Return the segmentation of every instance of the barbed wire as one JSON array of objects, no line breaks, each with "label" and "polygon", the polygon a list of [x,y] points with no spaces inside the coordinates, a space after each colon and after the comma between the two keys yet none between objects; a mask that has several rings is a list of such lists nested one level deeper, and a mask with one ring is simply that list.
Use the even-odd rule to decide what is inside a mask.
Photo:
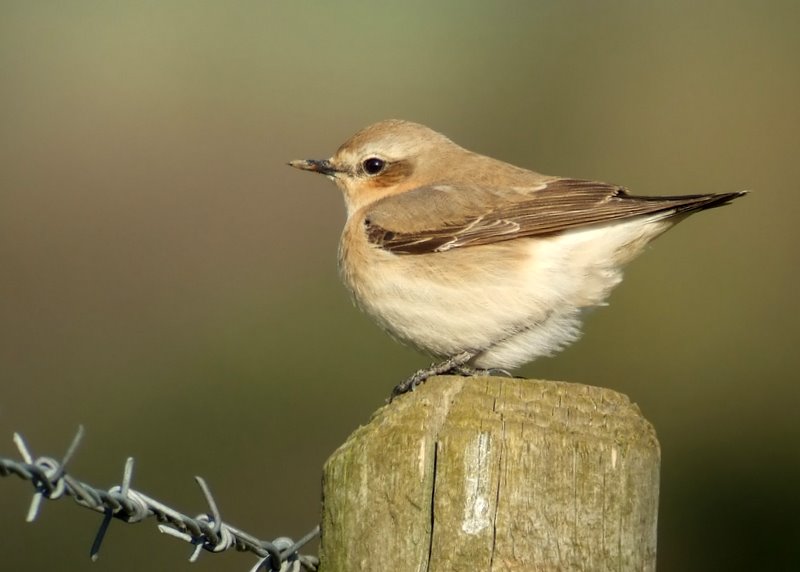
[{"label": "barbed wire", "polygon": [[90,551],[91,560],[96,560],[112,518],[128,523],[137,523],[153,516],[159,523],[158,529],[162,532],[183,540],[195,546],[189,560],[194,562],[203,550],[214,553],[230,550],[249,551],[260,558],[250,572],[268,571],[279,572],[315,572],[320,565],[317,557],[299,554],[299,550],[319,534],[319,525],[296,542],[284,536],[271,541],[262,540],[223,521],[218,506],[205,480],[200,477],[195,477],[208,505],[209,513],[190,517],[130,487],[133,475],[134,459],[129,457],[124,467],[122,483],[107,490],[99,489],[73,477],[66,472],[66,466],[76,451],[83,437],[84,431],[81,425],[61,461],[48,457],[34,458],[21,435],[15,432],[13,440],[22,458],[21,462],[0,456],[0,476],[15,475],[32,483],[36,489],[25,521],[32,522],[38,515],[43,499],[54,500],[70,495],[78,505],[104,514]]}]

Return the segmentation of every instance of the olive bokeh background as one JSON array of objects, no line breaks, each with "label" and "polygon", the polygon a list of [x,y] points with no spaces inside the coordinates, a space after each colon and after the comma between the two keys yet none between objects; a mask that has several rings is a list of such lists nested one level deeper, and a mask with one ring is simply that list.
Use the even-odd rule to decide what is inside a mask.
[{"label": "olive bokeh background", "polygon": [[[429,360],[393,342],[353,308],[336,274],[336,245],[345,214],[339,193],[327,180],[285,167],[290,158],[326,158],[352,132],[380,118],[399,117],[424,122],[469,148],[539,171],[618,183],[645,195],[754,190],[732,206],[697,215],[660,239],[630,267],[607,307],[590,314],[582,341],[560,355],[525,366],[522,375],[604,385],[630,395],[659,431],[663,457],[658,570],[796,570],[800,537],[800,407],[797,292],[800,197],[800,5],[791,1],[567,2],[272,2],[152,1],[128,2],[0,2],[0,455],[13,456],[12,431],[22,431],[37,454],[61,454],[79,422],[88,434],[70,469],[75,475],[105,488],[119,482],[125,457],[138,459],[133,485],[192,514],[205,510],[191,476],[206,476],[228,521],[262,536],[301,535],[318,519],[321,463],[381,403],[395,383]],[[156,534],[154,525],[112,526],[98,564],[86,557],[100,517],[64,501],[47,504],[35,526],[23,523],[31,486],[16,479],[0,481],[0,543],[4,570],[189,570],[189,546]],[[253,558],[236,554],[201,558],[192,570],[246,570]]]}]

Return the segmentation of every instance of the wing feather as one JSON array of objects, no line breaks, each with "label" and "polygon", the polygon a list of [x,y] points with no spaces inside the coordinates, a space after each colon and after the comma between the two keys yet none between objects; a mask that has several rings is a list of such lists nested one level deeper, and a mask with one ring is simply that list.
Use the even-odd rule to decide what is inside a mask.
[{"label": "wing feather", "polygon": [[591,181],[561,178],[552,180],[530,189],[513,189],[502,194],[485,188],[444,185],[416,189],[378,201],[367,213],[364,221],[369,242],[396,254],[424,254],[527,237],[551,235],[572,229],[634,217],[662,213],[669,216],[724,205],[744,193],[689,195],[669,197],[639,197],[631,195],[622,187]]}]

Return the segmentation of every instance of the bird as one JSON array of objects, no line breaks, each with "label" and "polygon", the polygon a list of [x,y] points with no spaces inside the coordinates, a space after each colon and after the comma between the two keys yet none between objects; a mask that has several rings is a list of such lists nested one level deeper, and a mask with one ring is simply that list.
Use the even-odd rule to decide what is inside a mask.
[{"label": "bird", "polygon": [[391,399],[413,389],[433,375],[449,373],[463,375],[512,370],[539,357],[550,356],[577,340],[586,310],[605,305],[610,292],[622,280],[622,267],[642,252],[648,243],[693,213],[728,204],[748,191],[670,196],[635,196],[622,186],[589,180],[546,175],[464,149],[441,133],[418,123],[393,118],[369,125],[348,138],[329,159],[290,160],[289,166],[325,175],[342,191],[347,215],[338,250],[339,272],[356,305],[394,338],[438,360],[429,367],[419,370],[393,388]]}]

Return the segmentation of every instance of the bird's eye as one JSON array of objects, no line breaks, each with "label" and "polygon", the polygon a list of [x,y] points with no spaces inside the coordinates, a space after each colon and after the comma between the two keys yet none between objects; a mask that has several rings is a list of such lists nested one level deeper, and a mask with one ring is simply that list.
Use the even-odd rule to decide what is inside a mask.
[{"label": "bird's eye", "polygon": [[384,169],[385,165],[385,161],[381,159],[375,157],[371,157],[363,161],[362,166],[365,172],[370,175],[375,175],[379,173]]}]

